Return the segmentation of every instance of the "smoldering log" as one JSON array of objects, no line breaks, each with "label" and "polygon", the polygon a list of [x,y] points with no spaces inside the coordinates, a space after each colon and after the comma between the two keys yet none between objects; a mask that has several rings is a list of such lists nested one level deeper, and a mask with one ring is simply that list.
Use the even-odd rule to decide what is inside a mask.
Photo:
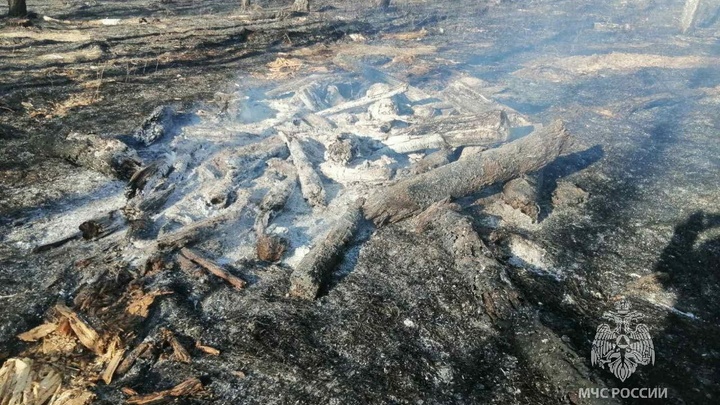
[{"label": "smoldering log", "polygon": [[412,127],[403,133],[390,138],[385,142],[387,147],[399,153],[408,153],[426,149],[431,149],[448,147],[452,148],[468,146],[488,146],[506,141],[510,133],[510,125],[507,115],[501,109],[489,112],[478,114],[438,117]]},{"label": "smoldering log", "polygon": [[285,141],[289,150],[296,168],[303,195],[310,204],[317,207],[321,207],[325,206],[326,194],[321,180],[302,148],[298,139],[291,135],[280,133],[280,135]]},{"label": "smoldering log", "polygon": [[233,275],[215,263],[203,257],[198,253],[188,248],[183,248],[179,251],[183,256],[206,270],[212,274],[227,281],[229,283],[237,290],[242,290],[247,284],[245,281]]},{"label": "smoldering log", "polygon": [[545,166],[560,156],[571,152],[572,140],[562,121],[558,120],[553,123],[525,137],[491,150],[482,153],[477,160],[473,159],[457,161],[417,176],[402,180],[385,190],[374,195],[365,206],[365,215],[379,225],[389,222],[396,222],[412,215],[434,203],[447,197],[456,198],[474,193],[489,185],[510,180],[526,173],[535,171]]},{"label": "smoldering log", "polygon": [[341,259],[345,246],[354,236],[363,218],[362,209],[365,199],[357,199],[337,221],[329,231],[315,242],[314,246],[305,256],[294,270],[290,278],[291,284],[289,294],[294,297],[311,300],[316,298],[318,292],[325,284],[333,268]]},{"label": "smoldering log", "polygon": [[349,101],[327,109],[317,112],[318,115],[323,116],[327,116],[353,109],[366,106],[386,98],[390,98],[403,93],[407,90],[407,85],[402,85],[383,93],[370,96],[365,96],[359,99]]},{"label": "smoldering log", "polygon": [[141,166],[141,160],[135,151],[117,139],[105,138],[89,134],[70,133],[65,139],[53,140],[50,144],[49,152],[74,164],[88,168],[105,174],[123,179],[129,179]]}]

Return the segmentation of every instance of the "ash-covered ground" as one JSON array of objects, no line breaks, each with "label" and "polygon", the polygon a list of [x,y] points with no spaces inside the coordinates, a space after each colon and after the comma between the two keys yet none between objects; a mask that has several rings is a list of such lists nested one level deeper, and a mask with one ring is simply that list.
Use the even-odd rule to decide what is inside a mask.
[{"label": "ash-covered ground", "polygon": [[[53,368],[62,377],[61,390],[97,403],[123,403],[198,378],[203,390],[182,395],[164,394],[164,400],[185,403],[501,403],[603,403],[609,400],[579,398],[580,388],[666,388],[668,396],[657,403],[699,404],[716,402],[720,392],[720,325],[720,141],[720,80],[717,11],[704,2],[694,28],[680,32],[684,1],[609,1],[399,2],[385,13],[343,2],[312,3],[310,13],[249,21],[245,16],[276,10],[282,2],[265,3],[246,15],[235,2],[28,2],[32,11],[71,23],[34,19],[30,28],[2,19],[0,105],[0,213],[0,362],[24,357]],[[472,83],[478,102],[507,112],[512,142],[561,118],[577,144],[575,151],[524,177],[537,185],[536,219],[509,204],[501,183],[456,200],[456,205],[380,227],[363,220],[314,301],[290,296],[293,270],[357,197],[369,197],[418,172],[437,148],[412,149],[395,140],[433,118],[462,115],[461,108],[442,98],[457,82]],[[127,179],[68,162],[53,149],[71,133],[93,134],[127,144],[144,167],[155,163],[164,175],[145,186],[166,196],[136,230],[133,222],[92,241],[76,237],[79,224],[111,212],[130,219]],[[310,204],[299,181],[262,230],[287,242],[286,250],[272,263],[257,258],[257,229],[264,197],[288,178],[284,163],[298,160],[279,151],[250,166],[238,155],[249,145],[272,142],[280,133],[297,137],[325,189],[324,205]],[[654,364],[640,365],[625,382],[590,362],[594,338],[605,314],[623,297],[642,315],[654,343]],[[184,244],[248,284],[241,291],[194,263],[187,264],[176,250],[157,247],[158,241],[186,227],[235,212]],[[103,381],[111,355],[88,347],[56,308],[61,303],[74,311],[108,343],[117,338],[125,359],[135,352],[137,358]],[[147,146],[131,135],[158,105],[173,108],[162,137]],[[400,87],[404,93],[331,114],[320,112]],[[452,160],[482,159],[483,144],[454,147],[445,158]],[[57,328],[29,343],[16,336],[47,323]],[[351,158],[333,156],[330,145],[348,140]],[[313,108],[332,123],[321,122],[299,118]],[[107,18],[122,19],[117,25],[90,22]],[[145,312],[137,309],[153,293]]]}]

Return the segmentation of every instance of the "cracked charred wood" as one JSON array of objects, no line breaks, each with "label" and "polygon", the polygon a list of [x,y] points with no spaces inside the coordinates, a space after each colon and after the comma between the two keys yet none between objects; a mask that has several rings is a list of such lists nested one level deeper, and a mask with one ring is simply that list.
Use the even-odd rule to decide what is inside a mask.
[{"label": "cracked charred wood", "polygon": [[506,141],[510,133],[510,125],[506,114],[502,111],[497,110],[480,114],[438,117],[412,127],[403,133],[390,138],[385,142],[387,147],[398,153],[408,153],[426,149],[444,148],[446,147],[453,148],[469,146],[488,146]]},{"label": "cracked charred wood", "polygon": [[297,169],[297,173],[300,183],[302,192],[304,197],[312,206],[319,207],[324,207],[326,202],[326,194],[321,179],[306,155],[299,140],[293,136],[284,133],[280,133],[281,137],[285,140],[294,164]]},{"label": "cracked charred wood", "polygon": [[442,148],[424,157],[412,165],[410,169],[411,174],[417,175],[448,164],[455,160],[458,154],[457,151],[450,148]]},{"label": "cracked charred wood", "polygon": [[48,251],[55,248],[60,247],[74,240],[79,240],[82,236],[82,232],[77,232],[69,236],[52,242],[37,246],[32,249],[32,253],[40,253]]},{"label": "cracked charred wood", "polygon": [[261,260],[269,262],[276,262],[281,259],[288,246],[288,241],[280,236],[262,233],[257,236],[256,251],[257,257]]},{"label": "cracked charred wood", "polygon": [[272,175],[276,177],[277,181],[276,186],[270,189],[261,202],[259,206],[261,216],[267,214],[267,218],[262,221],[264,229],[267,225],[268,220],[280,210],[284,207],[288,199],[296,187],[297,179],[297,172],[294,166],[288,162],[283,160],[275,160],[267,162],[273,171]]},{"label": "cracked charred wood", "polygon": [[105,215],[86,221],[79,225],[79,230],[81,231],[83,239],[88,240],[96,240],[107,236],[118,230],[125,225],[125,221],[119,211],[115,210],[110,212]]},{"label": "cracked charred wood", "polygon": [[170,106],[159,106],[138,126],[132,134],[132,138],[146,146],[148,146],[158,141],[165,135],[172,124],[172,121],[176,111]]},{"label": "cracked charred wood", "polygon": [[218,167],[224,164],[233,169],[240,169],[247,170],[249,165],[258,163],[262,163],[263,167],[265,161],[271,158],[275,158],[286,159],[290,153],[287,145],[284,139],[280,136],[270,136],[260,141],[231,150],[224,157],[226,162],[217,162]]},{"label": "cracked charred wood", "polygon": [[319,238],[311,249],[300,262],[291,275],[290,280],[291,284],[289,294],[294,297],[310,300],[316,299],[318,293],[327,282],[332,270],[341,260],[346,244],[352,240],[363,218],[362,206],[365,201],[361,198],[350,205],[347,210],[337,221],[328,232]]},{"label": "cracked charred wood", "polygon": [[501,104],[489,98],[484,94],[483,87],[483,82],[479,79],[472,77],[463,77],[452,82],[439,94],[461,113],[470,114],[481,114],[488,111],[500,109],[506,112],[511,125],[514,126],[524,126],[531,125],[530,121],[526,117],[510,107]]},{"label": "cracked charred wood", "polygon": [[129,404],[140,405],[152,404],[166,402],[173,398],[195,395],[201,392],[204,388],[201,381],[197,378],[190,378],[170,389],[145,395],[138,395],[128,398],[126,402]]},{"label": "cracked charred wood", "polygon": [[406,92],[408,88],[407,85],[401,85],[386,92],[380,93],[382,94],[367,95],[361,98],[343,103],[333,107],[317,112],[318,115],[323,116],[327,116],[335,114],[356,108],[363,107],[384,99],[393,97]]},{"label": "cracked charred wood", "polygon": [[159,249],[168,250],[175,250],[191,244],[203,238],[215,228],[222,224],[236,219],[240,217],[242,213],[242,206],[235,209],[231,209],[226,211],[219,215],[201,220],[193,223],[177,231],[160,237],[157,241],[157,245]]},{"label": "cracked charred wood", "polygon": [[482,153],[478,159],[460,160],[419,175],[402,180],[370,198],[365,207],[366,216],[378,225],[390,222],[396,222],[408,217],[447,197],[456,198],[474,193],[491,184],[503,182],[540,169],[560,156],[572,152],[572,140],[562,121],[558,120],[553,123],[525,137]]},{"label": "cracked charred wood", "polygon": [[310,126],[317,129],[324,130],[331,130],[337,128],[337,125],[333,122],[324,117],[318,115],[311,112],[300,115],[300,119],[306,123]]},{"label": "cracked charred wood", "polygon": [[502,195],[503,200],[512,207],[519,210],[536,222],[540,213],[540,209],[537,203],[538,199],[538,184],[537,179],[527,176],[511,180],[504,185]]},{"label": "cracked charred wood", "polygon": [[188,248],[182,248],[179,253],[189,260],[203,268],[212,274],[223,279],[233,286],[235,289],[240,290],[244,289],[247,284],[246,282],[230,273],[217,264],[203,257],[196,252]]},{"label": "cracked charred wood", "polygon": [[103,138],[95,135],[72,133],[64,139],[51,141],[49,152],[74,164],[88,168],[105,174],[123,179],[129,179],[141,166],[141,160],[135,151],[117,139]]},{"label": "cracked charred wood", "polygon": [[329,107],[324,98],[324,90],[322,85],[317,82],[313,82],[298,89],[293,97],[293,101],[300,105],[304,105],[309,110],[314,112],[323,110]]}]

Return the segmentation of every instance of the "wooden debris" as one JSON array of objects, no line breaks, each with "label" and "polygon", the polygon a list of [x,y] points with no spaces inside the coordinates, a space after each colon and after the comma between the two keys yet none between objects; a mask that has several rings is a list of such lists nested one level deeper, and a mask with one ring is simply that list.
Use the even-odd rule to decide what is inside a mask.
[{"label": "wooden debris", "polygon": [[248,284],[243,280],[231,274],[221,267],[213,262],[201,256],[194,251],[188,248],[183,248],[179,251],[183,256],[206,270],[216,276],[225,280],[233,286],[236,290],[241,290]]},{"label": "wooden debris", "polygon": [[291,7],[291,10],[295,12],[309,12],[310,10],[310,0],[294,0],[294,1]]},{"label": "wooden debris", "polygon": [[88,240],[96,240],[107,236],[113,233],[122,227],[126,223],[119,211],[115,210],[106,214],[84,222],[79,226],[79,230],[81,231],[83,239]]},{"label": "wooden debris", "polygon": [[356,151],[352,139],[342,139],[338,138],[327,146],[325,154],[325,159],[338,164],[345,165],[354,159]]},{"label": "wooden debris", "polygon": [[349,101],[327,109],[317,112],[318,115],[323,116],[327,116],[335,114],[356,108],[363,107],[384,99],[393,97],[407,91],[407,85],[402,85],[383,93],[370,96],[365,96],[359,99]]},{"label": "wooden debris", "polygon": [[271,262],[276,262],[280,260],[287,248],[288,244],[287,240],[277,235],[269,235],[264,233],[260,233],[257,238],[256,251],[257,255],[260,260]]},{"label": "wooden debris", "polygon": [[0,371],[0,404],[35,405],[41,405],[45,403],[60,389],[63,377],[61,373],[49,365],[34,361],[28,358],[11,358],[5,361]]},{"label": "wooden debris", "polygon": [[112,340],[108,347],[107,351],[103,356],[108,359],[105,368],[101,375],[102,380],[107,384],[109,384],[112,382],[112,378],[125,354],[125,350],[120,347],[121,342],[117,338]]},{"label": "wooden debris", "polygon": [[316,129],[323,130],[331,130],[336,128],[338,126],[333,122],[326,118],[313,113],[304,113],[300,118],[307,124],[312,127]]},{"label": "wooden debris", "polygon": [[196,348],[201,351],[209,355],[216,356],[220,355],[220,350],[216,349],[216,348],[204,345],[202,345],[198,340],[195,345]]},{"label": "wooden debris", "polygon": [[135,140],[146,146],[148,146],[158,141],[165,135],[172,124],[172,121],[176,111],[170,106],[158,106],[141,124],[133,133],[132,136]]},{"label": "wooden debris", "polygon": [[285,140],[297,171],[303,195],[308,202],[313,206],[318,207],[325,207],[326,194],[321,180],[302,148],[298,139],[291,135],[280,133],[280,136]]},{"label": "wooden debris", "polygon": [[440,93],[442,97],[455,107],[455,109],[464,114],[481,114],[490,111],[499,109],[505,111],[512,126],[526,126],[531,125],[529,119],[515,110],[505,105],[496,102],[485,95],[486,91],[486,85],[482,80],[468,76],[462,77],[449,83],[444,90]]},{"label": "wooden debris", "polygon": [[263,166],[265,161],[272,158],[286,159],[290,153],[285,141],[281,136],[271,136],[254,143],[230,150],[226,158],[226,162],[214,162],[219,166],[225,164],[231,168],[236,169],[247,169],[247,166],[256,162],[262,162]]},{"label": "wooden debris", "polygon": [[411,166],[410,171],[413,174],[417,175],[450,163],[456,154],[453,149],[447,148],[443,148],[429,154]]},{"label": "wooden debris", "polygon": [[152,347],[152,343],[148,342],[143,342],[130,351],[120,363],[116,370],[116,375],[122,375],[126,373],[133,365],[138,358],[143,355],[146,351]]},{"label": "wooden debris", "polygon": [[468,115],[439,117],[429,120],[422,124],[411,127],[408,131],[389,138],[385,143],[387,147],[399,153],[408,153],[422,150],[448,147],[453,148],[468,146],[488,146],[506,141],[510,133],[510,126],[506,114],[502,111],[498,110],[477,115]]},{"label": "wooden debris", "polygon": [[239,207],[229,209],[218,215],[197,221],[175,232],[161,236],[157,241],[157,245],[160,249],[177,250],[200,239],[213,229],[219,225],[239,218],[242,212],[241,208]]},{"label": "wooden debris", "polygon": [[185,363],[191,363],[191,358],[188,352],[185,348],[179,341],[173,332],[166,328],[162,328],[160,333],[163,340],[169,344],[173,350],[173,357],[178,361]]},{"label": "wooden debris", "polygon": [[369,183],[382,183],[387,181],[393,177],[394,173],[394,169],[387,165],[373,165],[368,162],[364,162],[367,164],[361,164],[356,167],[346,167],[327,162],[320,164],[320,169],[324,176],[341,184],[349,184],[358,182]]},{"label": "wooden debris", "polygon": [[74,240],[79,240],[82,236],[82,232],[77,232],[69,236],[49,243],[37,246],[32,249],[32,253],[39,253],[43,252],[48,251],[54,248],[60,247]]},{"label": "wooden debris", "polygon": [[540,209],[537,203],[538,199],[538,186],[536,180],[528,176],[524,176],[507,182],[503,188],[502,197],[507,204],[529,216],[533,221],[537,221],[540,211]]},{"label": "wooden debris", "polygon": [[71,328],[81,343],[87,348],[99,355],[103,355],[104,343],[99,334],[73,310],[62,304],[57,304],[55,307],[58,313],[67,319]]},{"label": "wooden debris", "polygon": [[562,121],[558,121],[525,137],[498,148],[489,150],[481,154],[478,160],[465,160],[457,161],[422,174],[403,180],[373,196],[365,206],[366,216],[378,225],[402,220],[447,197],[456,198],[474,193],[491,184],[507,181],[527,173],[538,170],[551,162],[557,157],[571,152],[572,140]]},{"label": "wooden debris", "polygon": [[128,180],[141,166],[141,161],[136,152],[120,141],[112,138],[102,138],[96,135],[72,133],[65,139],[53,141],[50,149],[52,153],[73,163],[109,175]]},{"label": "wooden debris", "polygon": [[329,107],[324,98],[324,90],[322,85],[318,82],[313,82],[298,89],[292,99],[298,104],[303,105],[309,110],[313,112],[323,110]]},{"label": "wooden debris", "polygon": [[20,334],[17,336],[20,340],[28,342],[33,342],[39,340],[53,332],[58,328],[58,323],[44,323],[30,330]]},{"label": "wooden debris", "polygon": [[132,298],[132,299],[126,310],[129,314],[145,318],[148,316],[150,307],[155,301],[156,297],[166,295],[172,294],[174,292],[167,290],[158,290],[145,294],[140,291],[140,294]]},{"label": "wooden debris", "polygon": [[173,397],[177,398],[178,397],[189,396],[197,394],[203,390],[203,386],[201,382],[198,378],[191,378],[170,389],[150,394],[132,397],[127,400],[127,404],[141,405],[158,403],[169,400]]},{"label": "wooden debris", "polygon": [[309,251],[294,270],[290,278],[291,284],[289,294],[294,297],[310,300],[315,299],[318,293],[325,284],[333,268],[340,261],[345,246],[354,236],[363,218],[362,211],[363,199],[357,199],[337,221],[327,233],[315,241],[313,248]]}]

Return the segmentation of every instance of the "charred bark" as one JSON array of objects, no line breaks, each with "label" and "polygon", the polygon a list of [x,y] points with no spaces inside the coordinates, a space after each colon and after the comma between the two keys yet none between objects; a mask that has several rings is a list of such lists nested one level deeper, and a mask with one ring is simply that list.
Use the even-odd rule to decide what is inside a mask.
[{"label": "charred bark", "polygon": [[481,154],[479,160],[471,159],[454,162],[431,171],[399,182],[369,200],[365,207],[366,216],[378,225],[390,222],[396,222],[410,216],[447,197],[456,198],[474,193],[491,184],[507,181],[525,174],[538,170],[564,154],[571,153],[572,140],[562,121],[558,121],[528,136]]}]

